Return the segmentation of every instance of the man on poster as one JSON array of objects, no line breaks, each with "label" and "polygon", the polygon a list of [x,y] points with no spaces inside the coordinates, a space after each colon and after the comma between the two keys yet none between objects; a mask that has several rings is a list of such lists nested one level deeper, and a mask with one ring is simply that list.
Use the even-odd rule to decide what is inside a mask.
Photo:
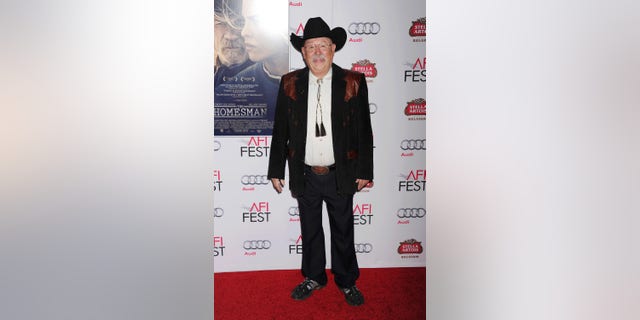
[{"label": "man on poster", "polygon": [[364,297],[355,284],[359,276],[359,271],[354,244],[353,198],[355,193],[365,187],[373,178],[373,139],[369,109],[367,82],[363,74],[344,69],[332,63],[334,54],[344,46],[347,36],[345,30],[339,27],[332,29],[320,17],[308,19],[301,37],[291,33],[290,40],[292,46],[302,54],[306,67],[284,75],[279,86],[268,171],[268,175],[275,190],[280,194],[285,184],[284,175],[286,162],[288,161],[290,190],[299,203],[302,243],[302,275],[306,278],[291,292],[291,297],[296,300],[306,299],[315,291],[325,286],[328,280],[325,269],[326,259],[322,221],[322,206],[326,202],[331,230],[331,268],[335,282],[343,293],[348,304],[356,306],[364,304]]},{"label": "man on poster", "polygon": [[214,86],[216,86],[228,78],[234,77],[239,72],[253,64],[250,60],[245,48],[244,40],[241,35],[242,25],[242,18],[240,14],[241,6],[241,1],[237,0],[216,0],[214,8],[215,9],[214,20],[214,52],[215,56],[214,79]]}]

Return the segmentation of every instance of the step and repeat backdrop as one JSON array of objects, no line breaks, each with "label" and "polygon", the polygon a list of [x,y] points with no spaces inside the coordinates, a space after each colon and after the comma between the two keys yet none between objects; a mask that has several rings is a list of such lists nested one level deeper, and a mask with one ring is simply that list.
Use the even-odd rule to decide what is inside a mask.
[{"label": "step and repeat backdrop", "polygon": [[[426,149],[425,120],[428,115],[425,96],[426,70],[426,6],[424,1],[416,0],[398,2],[361,0],[355,1],[277,1],[232,0],[216,2],[215,28],[216,74],[214,109],[214,156],[213,189],[214,193],[213,240],[214,271],[219,272],[300,268],[302,250],[297,203],[288,190],[277,195],[266,176],[271,138],[272,113],[279,76],[288,71],[305,67],[301,55],[290,46],[288,40],[290,32],[301,36],[307,19],[320,16],[333,28],[339,26],[347,31],[347,44],[334,56],[334,62],[343,68],[363,72],[367,80],[374,137],[374,181],[354,197],[354,216],[356,247],[360,268],[425,266],[426,204],[425,190],[427,177],[425,158]],[[327,248],[330,232],[325,208],[324,224]],[[327,267],[331,263],[328,255]]]}]

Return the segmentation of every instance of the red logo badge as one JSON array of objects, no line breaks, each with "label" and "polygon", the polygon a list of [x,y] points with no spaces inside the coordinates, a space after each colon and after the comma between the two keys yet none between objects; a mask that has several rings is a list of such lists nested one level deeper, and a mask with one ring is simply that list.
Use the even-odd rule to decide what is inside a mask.
[{"label": "red logo badge", "polygon": [[422,37],[426,36],[426,17],[424,17],[418,19],[414,21],[412,21],[412,24],[409,30],[409,35],[412,37]]},{"label": "red logo badge", "polygon": [[426,115],[426,100],[422,98],[418,98],[411,101],[407,102],[407,106],[406,106],[404,111],[405,115],[409,116],[422,115]]},{"label": "red logo badge", "polygon": [[401,254],[419,254],[423,252],[423,248],[420,242],[414,239],[410,239],[402,242],[400,242],[400,246],[398,248],[398,253]]},{"label": "red logo badge", "polygon": [[375,66],[375,63],[373,63],[367,59],[363,60],[362,60],[355,62],[357,63],[352,63],[352,67],[351,70],[363,73],[366,77],[373,78],[377,76],[377,70]]}]

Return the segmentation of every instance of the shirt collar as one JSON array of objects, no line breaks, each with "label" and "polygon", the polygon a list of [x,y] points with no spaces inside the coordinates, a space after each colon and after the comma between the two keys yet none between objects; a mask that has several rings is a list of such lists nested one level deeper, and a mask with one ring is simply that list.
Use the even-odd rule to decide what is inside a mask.
[{"label": "shirt collar", "polygon": [[[332,69],[334,68],[330,68],[328,72],[322,79],[323,79],[323,83],[330,82],[332,79]],[[318,79],[312,72],[309,72],[309,82],[312,83],[316,83]]]}]

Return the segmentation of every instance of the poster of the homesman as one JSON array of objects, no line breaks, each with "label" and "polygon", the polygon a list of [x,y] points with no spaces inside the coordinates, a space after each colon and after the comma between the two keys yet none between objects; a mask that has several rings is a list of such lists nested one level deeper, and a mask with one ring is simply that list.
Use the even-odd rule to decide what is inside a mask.
[{"label": "poster of the homesman", "polygon": [[215,9],[214,50],[215,54],[214,121],[215,135],[271,135],[280,77],[288,71],[288,44],[287,1],[276,2],[257,0],[215,0]]}]

